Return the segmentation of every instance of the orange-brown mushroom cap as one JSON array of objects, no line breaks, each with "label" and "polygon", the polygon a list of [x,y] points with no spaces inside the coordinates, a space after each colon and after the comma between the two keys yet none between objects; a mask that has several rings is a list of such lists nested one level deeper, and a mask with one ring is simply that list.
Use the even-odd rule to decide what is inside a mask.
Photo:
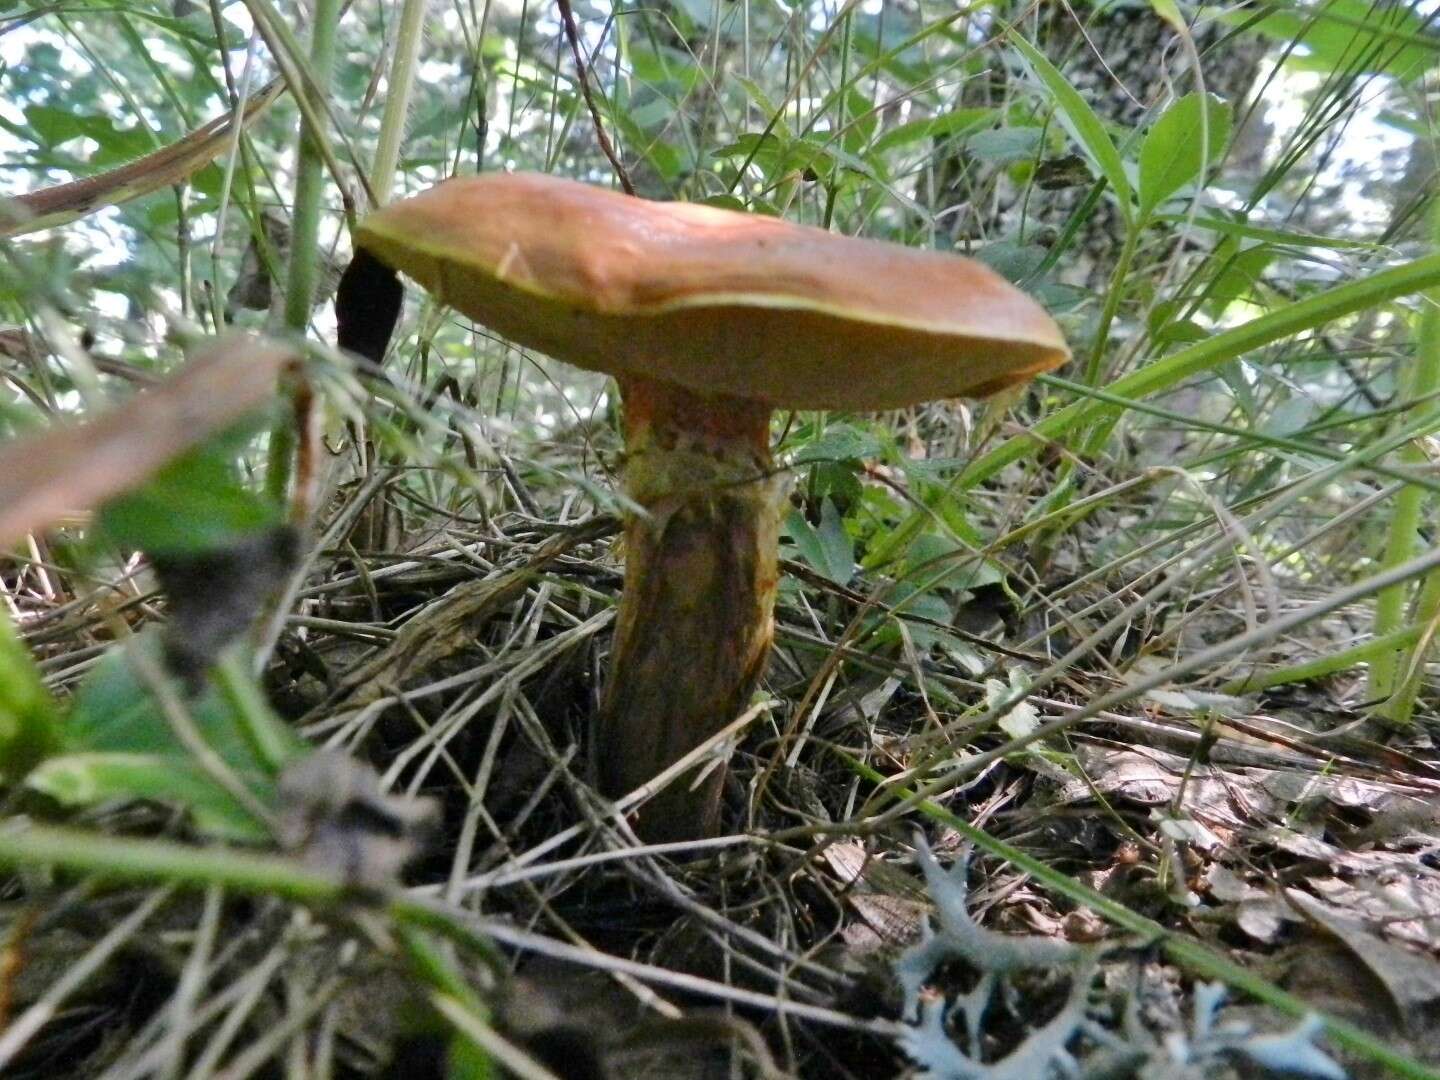
[{"label": "orange-brown mushroom cap", "polygon": [[671,381],[697,392],[750,398],[783,408],[882,409],[959,395],[983,396],[1063,364],[1070,354],[1058,327],[1039,304],[986,267],[963,257],[840,235],[786,221],[697,204],[652,202],[540,174],[491,174],[451,180],[367,216],[358,227],[357,244],[461,312],[518,343],[589,370]]}]

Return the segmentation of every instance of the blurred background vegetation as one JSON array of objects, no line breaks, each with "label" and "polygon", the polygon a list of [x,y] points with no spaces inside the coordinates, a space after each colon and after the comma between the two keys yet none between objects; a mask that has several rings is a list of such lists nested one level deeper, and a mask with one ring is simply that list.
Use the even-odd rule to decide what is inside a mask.
[{"label": "blurred background vegetation", "polygon": [[[982,848],[987,924],[1075,942],[1102,935],[1086,918],[1170,942],[1153,968],[1156,1030],[1176,1030],[1201,978],[1295,1014],[1306,987],[1356,1074],[1434,1075],[1433,994],[1375,1011],[1376,954],[1399,945],[1436,980],[1436,695],[1428,648],[1440,618],[1435,518],[1440,259],[1434,248],[1436,4],[1423,2],[1249,0],[1244,3],[886,0],[429,1],[0,0],[0,195],[0,364],[0,440],[99,413],[183,367],[183,351],[236,327],[308,345],[321,437],[314,475],[290,488],[291,411],[191,453],[132,500],[28,536],[0,556],[0,590],[17,637],[0,636],[0,743],[12,757],[4,809],[16,822],[66,819],[70,831],[0,838],[2,860],[24,868],[3,893],[0,1073],[23,1076],[462,1075],[604,1075],[885,1075],[1000,1076],[1004,1055],[1066,1000],[1052,982],[1023,981],[981,1049],[950,1027],[903,1029],[890,966],[928,911],[914,829],[952,855],[964,840]],[[635,854],[585,785],[587,745],[620,577],[608,530],[620,445],[608,382],[514,347],[412,291],[383,378],[358,379],[335,352],[332,301],[355,215],[455,174],[539,170],[663,199],[702,201],[981,260],[1046,304],[1075,350],[1071,365],[1003,401],[942,403],[886,415],[780,415],[774,434],[790,478],[777,654],[728,786],[724,844],[680,864]],[[273,863],[227,862],[195,839],[283,842],[295,805],[282,766],[326,743],[378,773],[325,772],[312,786],[350,791],[404,839],[415,822],[386,792],[430,798],[441,829],[405,882],[493,926],[503,959],[415,902],[335,914],[338,892]],[[220,608],[250,634],[243,660],[225,660],[187,730],[145,669],[124,675],[126,641],[171,617],[170,653]],[[1300,1038],[1281,1062],[1199,1054],[1196,1075],[1327,1075]],[[409,844],[349,860],[299,844],[308,872],[390,881]],[[729,1000],[729,1020],[659,1033],[633,1014],[669,1017],[693,1001]],[[84,844],[118,832],[188,841],[161,849]],[[218,538],[228,568],[166,570]],[[1277,973],[1330,947],[1342,976]],[[944,1072],[951,1038],[996,1072]],[[270,530],[287,517],[300,528],[300,562]],[[894,810],[897,796],[928,784],[929,807]],[[1159,1042],[1136,1060],[1170,1074]],[[1364,936],[1335,947],[1340,913]],[[97,890],[116,875],[160,887]],[[780,998],[813,1010],[786,1022]]]}]

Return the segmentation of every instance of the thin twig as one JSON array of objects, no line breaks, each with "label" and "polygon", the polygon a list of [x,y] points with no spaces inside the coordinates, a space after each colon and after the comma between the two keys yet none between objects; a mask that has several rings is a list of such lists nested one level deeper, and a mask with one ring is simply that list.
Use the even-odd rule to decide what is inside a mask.
[{"label": "thin twig", "polygon": [[636,195],[635,189],[624,166],[620,160],[604,129],[597,105],[589,85],[588,70],[581,49],[577,26],[569,0],[556,0],[575,62],[578,82],[590,113],[600,147],[614,169],[621,186],[627,195]]}]

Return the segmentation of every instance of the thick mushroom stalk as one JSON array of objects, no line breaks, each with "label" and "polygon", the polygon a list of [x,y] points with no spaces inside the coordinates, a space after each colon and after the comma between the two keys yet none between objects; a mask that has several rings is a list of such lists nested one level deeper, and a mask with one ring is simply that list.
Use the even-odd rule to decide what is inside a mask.
[{"label": "thick mushroom stalk", "polygon": [[[752,401],[697,393],[643,378],[621,379],[626,439],[625,491],[645,513],[629,515],[625,531],[625,584],[618,612],[611,665],[596,741],[602,791],[614,798],[636,788],[724,727],[743,711],[762,674],[772,640],[782,482],[773,473],[769,445],[770,407]],[[697,788],[689,776],[680,778],[651,800],[639,816],[638,831],[649,841],[688,839],[715,830],[725,769],[722,764],[713,766]]]}]

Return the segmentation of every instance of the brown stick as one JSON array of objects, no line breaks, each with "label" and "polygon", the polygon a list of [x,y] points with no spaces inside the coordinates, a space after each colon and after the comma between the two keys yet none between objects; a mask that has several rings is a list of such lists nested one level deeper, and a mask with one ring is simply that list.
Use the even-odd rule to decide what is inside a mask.
[{"label": "brown stick", "polygon": [[636,195],[635,189],[624,166],[620,160],[604,129],[599,112],[590,87],[587,66],[583,57],[576,23],[569,0],[556,0],[575,62],[579,84],[591,116],[600,148],[612,165],[624,192],[629,195]]}]

